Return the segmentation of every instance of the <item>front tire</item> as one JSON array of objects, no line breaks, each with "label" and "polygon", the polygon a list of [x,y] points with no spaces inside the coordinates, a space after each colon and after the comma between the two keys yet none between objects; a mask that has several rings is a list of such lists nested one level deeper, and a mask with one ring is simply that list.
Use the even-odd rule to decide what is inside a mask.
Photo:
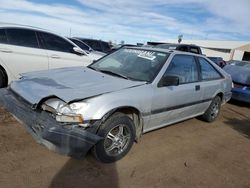
[{"label": "front tire", "polygon": [[102,162],[107,163],[115,162],[116,161],[122,158],[128,153],[132,146],[135,139],[135,127],[133,121],[129,117],[124,114],[120,113],[115,113],[109,118],[108,118],[100,128],[98,132],[98,135],[104,138],[104,139],[97,143],[92,150],[93,153],[95,157],[96,158]]},{"label": "front tire", "polygon": [[220,112],[221,104],[221,98],[218,96],[216,96],[212,101],[209,107],[203,115],[202,117],[205,121],[209,122],[213,122],[218,116]]}]

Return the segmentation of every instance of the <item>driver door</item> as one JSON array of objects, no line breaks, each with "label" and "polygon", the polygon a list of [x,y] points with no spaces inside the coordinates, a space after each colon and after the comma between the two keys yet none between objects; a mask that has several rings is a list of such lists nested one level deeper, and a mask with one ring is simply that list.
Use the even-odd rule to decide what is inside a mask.
[{"label": "driver door", "polygon": [[151,115],[149,126],[145,129],[149,130],[147,131],[162,127],[169,124],[186,119],[186,118],[191,117],[200,112],[200,103],[202,99],[202,94],[200,88],[198,70],[197,64],[194,57],[190,55],[175,55],[172,59],[164,75],[173,76],[177,76],[179,79],[179,85],[175,86],[155,86],[153,95]]}]

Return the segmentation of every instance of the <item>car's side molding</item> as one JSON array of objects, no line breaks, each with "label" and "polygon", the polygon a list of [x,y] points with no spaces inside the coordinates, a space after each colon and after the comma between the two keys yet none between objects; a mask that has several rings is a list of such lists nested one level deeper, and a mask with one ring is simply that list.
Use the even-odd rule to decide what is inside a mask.
[{"label": "car's side molding", "polygon": [[213,98],[209,98],[209,99],[202,100],[193,102],[187,103],[181,105],[169,107],[162,108],[151,111],[151,113],[144,113],[141,115],[145,116],[152,115],[160,113],[169,111],[174,110],[175,110],[186,107],[192,106],[198,104],[204,103],[212,101]]}]

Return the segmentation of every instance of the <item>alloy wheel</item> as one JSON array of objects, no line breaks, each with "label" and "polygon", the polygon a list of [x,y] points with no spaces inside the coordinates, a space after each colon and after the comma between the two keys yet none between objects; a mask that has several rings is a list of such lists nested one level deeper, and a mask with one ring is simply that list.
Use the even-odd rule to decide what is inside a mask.
[{"label": "alloy wheel", "polygon": [[118,125],[109,131],[104,141],[104,149],[108,156],[115,156],[120,154],[128,147],[130,138],[131,138],[131,133],[129,128],[125,124],[122,124]]}]

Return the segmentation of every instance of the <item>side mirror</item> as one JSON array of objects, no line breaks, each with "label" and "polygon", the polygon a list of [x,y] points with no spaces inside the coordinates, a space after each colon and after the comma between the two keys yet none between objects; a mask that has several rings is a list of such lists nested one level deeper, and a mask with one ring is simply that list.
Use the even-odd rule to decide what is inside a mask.
[{"label": "side mirror", "polygon": [[158,87],[171,86],[178,86],[179,84],[179,78],[178,76],[174,76],[166,75],[165,77],[164,75],[158,84]]},{"label": "side mirror", "polygon": [[73,53],[74,53],[78,55],[86,55],[86,52],[83,50],[77,47],[73,47]]}]

